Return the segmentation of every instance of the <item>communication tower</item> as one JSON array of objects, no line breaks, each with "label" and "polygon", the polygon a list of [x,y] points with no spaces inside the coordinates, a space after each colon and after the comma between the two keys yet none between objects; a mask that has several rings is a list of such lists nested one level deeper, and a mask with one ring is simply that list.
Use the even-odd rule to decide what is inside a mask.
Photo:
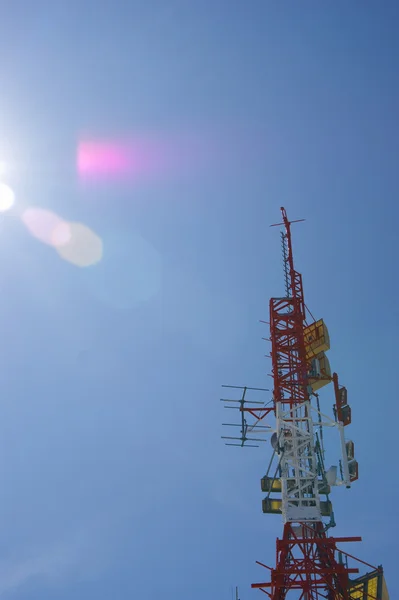
[{"label": "communication tower", "polygon": [[[329,334],[323,319],[315,320],[305,304],[301,273],[295,270],[291,234],[291,224],[284,208],[281,208],[284,229],[281,234],[285,282],[285,296],[270,299],[269,316],[273,387],[272,401],[250,400],[247,394],[266,393],[266,389],[233,386],[224,386],[241,390],[241,398],[223,400],[226,408],[237,408],[241,414],[241,423],[231,425],[240,427],[240,436],[223,436],[227,445],[250,447],[266,441],[264,435],[271,432],[272,455],[266,473],[261,480],[261,489],[266,495],[262,503],[263,513],[283,515],[283,536],[277,540],[275,567],[270,567],[257,562],[269,572],[268,581],[251,584],[273,600],[389,600],[382,567],[376,568],[354,557],[342,548],[341,544],[361,541],[361,537],[335,537],[329,534],[336,523],[330,498],[331,488],[338,485],[349,489],[358,478],[358,468],[353,441],[347,439],[345,433],[352,420],[346,387],[342,386],[336,373],[332,373],[327,355],[330,345]],[[336,431],[341,457],[338,464],[325,468],[324,430],[328,427]],[[335,402],[330,417],[320,410],[319,390],[329,384],[333,384]],[[371,569],[367,575],[353,579],[353,575],[359,573],[359,563]],[[275,425],[269,425],[265,419],[274,413]]]}]

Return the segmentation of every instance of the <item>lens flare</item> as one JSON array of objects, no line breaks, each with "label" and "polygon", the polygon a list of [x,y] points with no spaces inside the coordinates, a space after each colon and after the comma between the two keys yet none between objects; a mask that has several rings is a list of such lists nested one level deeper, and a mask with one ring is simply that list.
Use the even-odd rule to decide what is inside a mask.
[{"label": "lens flare", "polygon": [[130,141],[80,141],[77,150],[77,169],[79,177],[84,180],[102,180],[129,181],[141,179],[152,178],[165,173],[169,170],[172,162],[173,148],[170,148],[164,143],[150,139],[141,139]]},{"label": "lens flare", "polygon": [[70,242],[71,238],[70,224],[54,213],[45,209],[32,207],[25,210],[22,216],[22,220],[30,233],[42,242],[56,248],[64,246]]},{"label": "lens flare", "polygon": [[124,184],[153,183],[160,180],[191,177],[203,173],[228,174],[232,171],[241,170],[257,164],[263,151],[258,142],[259,132],[252,132],[240,126],[207,131],[201,128],[178,131],[126,132],[121,137],[113,138],[82,137],[78,142],[76,152],[76,166],[79,179],[85,183],[96,183],[120,182]]},{"label": "lens flare", "polygon": [[5,212],[13,206],[15,198],[14,192],[12,190],[9,186],[3,183],[0,183],[0,212]]},{"label": "lens flare", "polygon": [[67,244],[60,246],[56,248],[58,254],[65,260],[79,267],[86,267],[94,265],[101,260],[103,253],[103,244],[101,238],[88,227],[80,223],[69,223],[70,238]]},{"label": "lens flare", "polygon": [[124,175],[131,171],[133,161],[128,148],[123,145],[119,145],[115,143],[107,143],[81,142],[78,147],[77,164],[79,174],[84,177],[98,176],[107,177],[116,177]]},{"label": "lens flare", "polygon": [[103,252],[103,246],[101,238],[97,235],[88,227],[80,223],[69,222],[64,220],[56,214],[45,209],[31,207],[25,210],[22,216],[22,220],[30,233],[39,240],[55,249],[61,258],[79,267],[85,267],[93,265],[101,260]]}]

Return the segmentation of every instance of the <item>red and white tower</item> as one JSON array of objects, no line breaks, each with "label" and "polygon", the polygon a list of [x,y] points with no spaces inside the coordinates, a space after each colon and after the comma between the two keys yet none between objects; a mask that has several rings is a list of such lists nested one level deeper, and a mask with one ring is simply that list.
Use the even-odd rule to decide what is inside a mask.
[{"label": "red and white tower", "polygon": [[[247,441],[265,441],[259,435],[272,431],[273,454],[266,475],[261,479],[262,490],[267,494],[263,501],[263,512],[283,515],[283,537],[277,540],[275,567],[259,564],[269,571],[268,581],[251,585],[273,600],[320,600],[385,599],[382,571],[354,558],[341,548],[342,543],[362,541],[360,537],[331,537],[329,532],[335,525],[334,515],[329,497],[331,487],[339,485],[349,488],[358,477],[358,466],[354,456],[354,444],[345,440],[345,429],[351,422],[351,412],[347,400],[347,389],[339,384],[337,373],[331,374],[328,358],[329,337],[325,322],[313,318],[305,305],[302,276],[295,270],[291,236],[291,225],[282,207],[283,226],[282,241],[286,290],[285,296],[270,299],[270,333],[273,386],[272,405],[249,402],[246,395],[251,388],[244,388],[238,407],[241,413],[241,438],[227,438],[234,441],[233,445],[245,446]],[[339,465],[326,469],[323,436],[326,427],[335,428],[341,455]],[[360,571],[356,566],[348,567],[348,557],[370,567],[380,582],[372,595],[370,586],[361,588],[350,576]],[[333,381],[335,399],[331,419],[321,411],[318,390]],[[275,427],[268,426],[264,420],[271,413],[275,413]],[[253,422],[249,425],[246,418],[252,418]]]}]

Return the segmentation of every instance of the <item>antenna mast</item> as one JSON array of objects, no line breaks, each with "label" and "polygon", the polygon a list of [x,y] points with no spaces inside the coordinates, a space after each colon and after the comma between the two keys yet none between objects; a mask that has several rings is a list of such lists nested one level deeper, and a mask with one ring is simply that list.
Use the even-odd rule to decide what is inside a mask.
[{"label": "antenna mast", "polygon": [[[247,406],[246,392],[249,388],[243,388],[241,400],[237,400],[242,417],[240,438],[235,439],[236,445],[244,446],[250,431],[273,412],[276,418],[275,429],[262,424],[260,433],[272,432],[271,440],[273,452],[266,474],[261,481],[262,491],[268,493],[262,504],[264,513],[281,514],[283,519],[283,537],[277,540],[276,564],[274,568],[258,563],[269,571],[270,581],[251,585],[263,591],[271,600],[284,600],[288,597],[294,600],[351,600],[357,598],[379,600],[388,599],[381,566],[377,569],[353,557],[338,547],[341,543],[362,541],[360,537],[329,537],[329,530],[336,525],[329,495],[332,486],[340,485],[349,488],[358,477],[358,465],[354,455],[354,443],[345,439],[345,429],[351,422],[351,411],[347,401],[347,389],[339,384],[337,373],[332,375],[326,353],[329,348],[329,334],[322,319],[307,324],[302,278],[301,274],[295,269],[290,225],[285,209],[281,208],[284,229],[282,239],[286,296],[271,298],[269,306],[273,388],[272,405]],[[326,470],[324,463],[323,426],[337,429],[341,458],[338,466],[333,466]],[[333,381],[335,400],[332,419],[321,412],[318,390]],[[358,567],[348,567],[348,557],[375,570],[367,576],[353,581],[351,575],[359,572]],[[373,577],[378,583],[375,596],[368,586]],[[254,418],[254,424],[248,423],[245,416]]]}]

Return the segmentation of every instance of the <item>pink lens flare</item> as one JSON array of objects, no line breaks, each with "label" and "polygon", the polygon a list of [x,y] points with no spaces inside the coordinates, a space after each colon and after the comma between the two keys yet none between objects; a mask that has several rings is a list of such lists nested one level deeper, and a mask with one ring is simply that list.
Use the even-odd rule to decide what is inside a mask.
[{"label": "pink lens flare", "polygon": [[136,136],[124,141],[106,141],[82,140],[78,143],[77,152],[77,170],[80,178],[86,180],[152,180],[177,175],[183,175],[199,167],[205,153],[203,145],[199,139],[192,139],[186,136],[159,136],[147,135],[142,137]]},{"label": "pink lens flare", "polygon": [[198,129],[194,131],[168,132],[158,132],[128,135],[121,138],[102,139],[94,137],[82,137],[77,144],[76,166],[79,178],[85,181],[141,182],[142,181],[153,182],[158,179],[188,177],[205,173],[226,174],[253,167],[264,155],[258,140],[259,134],[255,135],[250,131],[243,131],[237,126],[229,130],[209,131]]},{"label": "pink lens flare", "polygon": [[170,159],[161,144],[145,140],[132,142],[104,142],[82,141],[78,144],[77,155],[77,168],[79,176],[83,179],[110,179],[114,180],[137,179],[158,174],[167,168],[167,164]]},{"label": "pink lens flare", "polygon": [[81,142],[78,147],[77,165],[80,175],[85,176],[96,175],[111,176],[119,176],[128,173],[134,165],[133,157],[128,148],[122,145],[107,143]]}]

